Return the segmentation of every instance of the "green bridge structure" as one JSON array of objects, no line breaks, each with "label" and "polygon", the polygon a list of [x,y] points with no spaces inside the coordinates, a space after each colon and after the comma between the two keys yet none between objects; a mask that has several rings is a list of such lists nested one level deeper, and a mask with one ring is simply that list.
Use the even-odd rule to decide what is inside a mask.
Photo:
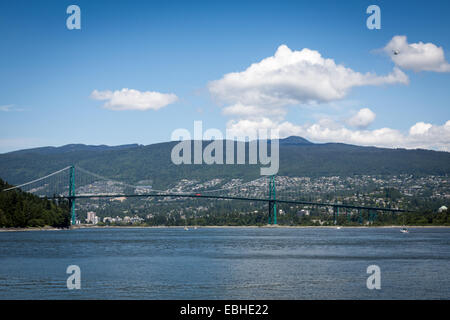
[{"label": "green bridge structure", "polygon": [[[336,225],[340,209],[357,210],[360,223],[362,223],[362,210],[368,211],[369,221],[375,221],[378,212],[400,213],[414,211],[396,208],[363,206],[350,204],[304,201],[300,199],[301,195],[295,189],[283,190],[283,185],[276,184],[278,176],[265,176],[255,180],[235,185],[227,186],[227,183],[218,189],[207,188],[183,191],[163,190],[156,190],[148,186],[133,185],[96,174],[77,166],[69,166],[28,182],[22,183],[2,191],[5,192],[17,189],[34,194],[42,198],[53,199],[68,199],[71,210],[71,224],[76,225],[76,199],[126,198],[164,198],[197,199],[235,200],[268,203],[268,224],[277,225],[277,204],[290,204],[333,208],[334,221]],[[297,178],[282,177],[288,181]],[[134,190],[133,194],[123,190]]]}]

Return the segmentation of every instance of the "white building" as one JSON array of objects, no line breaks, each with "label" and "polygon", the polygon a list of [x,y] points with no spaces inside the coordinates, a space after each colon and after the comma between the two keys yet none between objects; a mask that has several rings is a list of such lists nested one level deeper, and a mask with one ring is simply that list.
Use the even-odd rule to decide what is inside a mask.
[{"label": "white building", "polygon": [[308,216],[310,215],[310,211],[308,210],[302,209],[296,213],[298,214],[296,215],[301,216]]},{"label": "white building", "polygon": [[95,212],[91,211],[90,210],[87,214],[87,219],[85,220],[89,223],[96,224],[98,223],[98,217],[97,217]]}]

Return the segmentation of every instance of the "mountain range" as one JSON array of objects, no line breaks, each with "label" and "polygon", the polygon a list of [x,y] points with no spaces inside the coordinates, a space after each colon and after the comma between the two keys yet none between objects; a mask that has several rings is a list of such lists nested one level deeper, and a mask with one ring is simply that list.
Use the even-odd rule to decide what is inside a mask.
[{"label": "mountain range", "polygon": [[[259,177],[261,165],[174,165],[171,160],[171,150],[179,142],[165,142],[148,145],[130,144],[117,146],[73,144],[57,147],[45,147],[22,150],[0,154],[0,177],[11,184],[19,184],[45,175],[70,165],[75,165],[106,177],[132,183],[144,180],[151,180],[155,188],[167,187],[182,179],[194,179],[202,181],[218,178],[230,179],[239,178],[250,180]],[[416,175],[450,175],[450,153],[445,152],[417,149],[413,150],[367,147],[336,143],[317,144],[300,137],[294,136],[279,140],[280,165],[278,175],[315,177],[320,176],[385,175],[411,174]],[[203,141],[203,148],[210,142]]]}]

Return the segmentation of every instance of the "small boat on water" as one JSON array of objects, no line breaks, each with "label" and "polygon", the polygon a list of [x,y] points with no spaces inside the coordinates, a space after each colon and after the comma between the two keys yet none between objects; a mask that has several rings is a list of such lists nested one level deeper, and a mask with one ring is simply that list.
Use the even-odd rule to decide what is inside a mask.
[{"label": "small boat on water", "polygon": [[185,225],[184,230],[188,231],[189,230],[187,226],[186,227]]},{"label": "small boat on water", "polygon": [[339,227],[335,228],[338,230],[341,229],[340,225]]},{"label": "small boat on water", "polygon": [[400,230],[401,233],[409,233],[408,229],[405,227],[405,217],[403,217],[403,225],[401,229]]}]

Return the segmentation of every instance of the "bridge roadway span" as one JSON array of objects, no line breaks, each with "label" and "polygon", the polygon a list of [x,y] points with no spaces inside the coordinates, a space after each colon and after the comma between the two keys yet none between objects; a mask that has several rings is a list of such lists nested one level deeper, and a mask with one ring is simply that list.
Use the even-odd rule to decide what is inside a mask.
[{"label": "bridge roadway span", "polygon": [[394,212],[411,212],[410,210],[398,209],[394,208],[372,207],[352,205],[331,203],[323,203],[306,201],[273,199],[256,198],[238,197],[226,196],[204,195],[199,193],[195,194],[180,194],[174,193],[158,194],[152,193],[154,194],[115,194],[79,195],[71,196],[51,197],[47,199],[65,198],[71,200],[87,198],[102,198],[125,197],[129,198],[142,197],[170,197],[193,198],[218,199],[229,200],[255,201],[273,203],[284,203],[304,205],[309,205],[325,207],[343,208],[363,210]]}]

